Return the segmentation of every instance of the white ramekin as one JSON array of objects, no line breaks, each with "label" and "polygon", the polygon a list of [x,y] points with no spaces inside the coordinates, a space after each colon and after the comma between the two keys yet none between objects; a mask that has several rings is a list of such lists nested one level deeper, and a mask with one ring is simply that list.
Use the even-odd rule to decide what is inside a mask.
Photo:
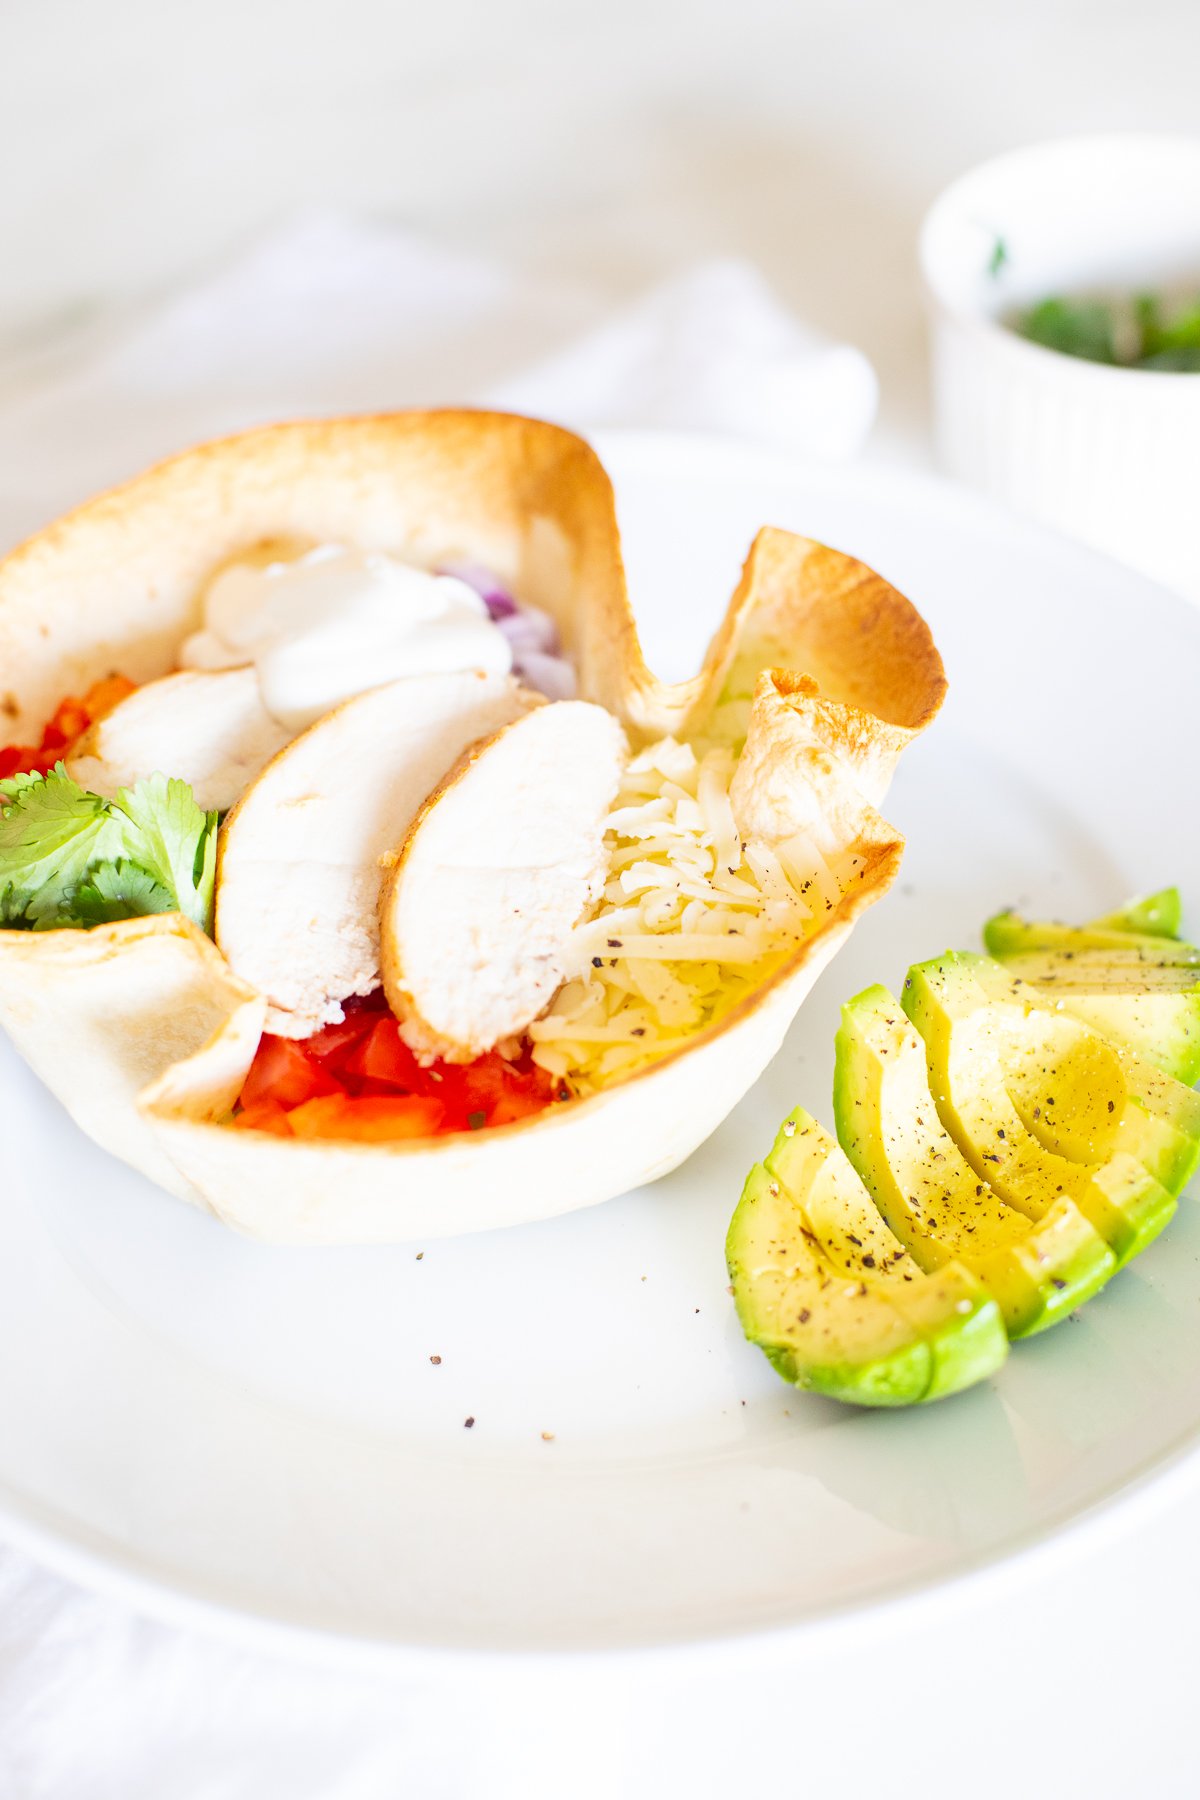
[{"label": "white ramekin", "polygon": [[[1200,374],[1141,371],[1095,364],[1044,349],[1018,336],[1003,323],[1012,311],[1052,295],[1107,289],[1136,293],[1163,287],[1200,291],[1200,140],[1168,136],[1110,135],[1057,140],[1004,155],[964,175],[939,197],[924,220],[919,253],[931,314],[935,430],[938,460],[947,472],[1200,598]],[[997,242],[1005,249],[999,272],[993,272]]]}]

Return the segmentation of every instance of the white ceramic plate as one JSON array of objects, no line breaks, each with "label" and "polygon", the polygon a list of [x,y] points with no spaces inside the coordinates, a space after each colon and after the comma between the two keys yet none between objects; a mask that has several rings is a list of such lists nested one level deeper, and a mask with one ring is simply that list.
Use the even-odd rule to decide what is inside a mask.
[{"label": "white ceramic plate", "polygon": [[906,759],[887,811],[911,836],[901,884],[864,922],[817,988],[773,1067],[705,1148],[657,1187],[546,1225],[410,1250],[273,1251],[242,1240],[156,1191],[85,1142],[15,1056],[4,1050],[5,1178],[0,1216],[0,1505],[7,1532],[65,1568],[161,1611],[357,1653],[632,1650],[808,1627],[928,1591],[1026,1547],[1184,1459],[1200,1432],[1200,1220],[1186,1203],[1166,1236],[1076,1321],[1016,1350],[996,1382],[924,1411],[870,1415],[791,1392],[742,1339],[726,1288],[722,1238],[744,1174],[797,1100],[829,1122],[832,1033],[844,997],[950,945],[975,947],[982,918],[1006,901],[1070,917],[1109,908],[1129,892],[1178,879],[1200,925],[1200,841],[1172,786],[1192,763],[1200,616],[1132,574],[930,481],[818,470],[715,443],[622,435],[600,446],[616,478],[634,595],[652,661],[667,675],[690,673],[759,523],[790,526],[862,556],[906,590],[933,624],[952,682],[942,719]]}]

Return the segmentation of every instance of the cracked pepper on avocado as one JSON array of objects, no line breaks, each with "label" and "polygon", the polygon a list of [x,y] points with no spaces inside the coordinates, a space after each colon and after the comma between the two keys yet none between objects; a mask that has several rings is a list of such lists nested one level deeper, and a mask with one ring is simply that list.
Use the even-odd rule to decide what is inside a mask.
[{"label": "cracked pepper on avocado", "polygon": [[[689,683],[661,684],[644,665],[628,605],[608,480],[586,445],[555,428],[498,414],[430,413],[273,429],[186,454],[93,504],[0,564],[0,643],[10,642],[12,744],[0,754],[0,1006],[10,1031],[92,1134],[175,1190],[262,1236],[361,1242],[427,1230],[435,1200],[412,1153],[462,1140],[482,1155],[506,1126],[526,1132],[504,1156],[495,1203],[456,1204],[470,1165],[436,1163],[447,1231],[530,1216],[518,1191],[573,1154],[527,1135],[567,1126],[603,1145],[573,1204],[588,1204],[674,1166],[712,1129],[769,1058],[808,985],[897,868],[901,841],[876,811],[900,751],[937,711],[945,684],[930,634],[907,600],[852,559],[781,532],[762,531],[702,669]],[[119,1054],[132,1031],[143,1048],[135,1081]]]}]

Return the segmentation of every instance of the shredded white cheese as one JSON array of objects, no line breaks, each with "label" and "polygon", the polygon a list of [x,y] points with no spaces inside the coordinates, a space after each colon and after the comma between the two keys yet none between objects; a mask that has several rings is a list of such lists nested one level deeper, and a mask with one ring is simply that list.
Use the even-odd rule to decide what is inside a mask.
[{"label": "shredded white cheese", "polygon": [[574,933],[572,978],[560,989],[547,1013],[529,1028],[534,1061],[584,1094],[662,1057],[697,1031],[719,1019],[765,979],[822,922],[860,866],[854,857],[837,858],[838,872],[807,837],[793,838],[773,849],[741,843],[728,799],[737,753],[723,744],[701,751],[667,737],[637,754],[628,765],[606,825],[609,876],[597,911]]}]

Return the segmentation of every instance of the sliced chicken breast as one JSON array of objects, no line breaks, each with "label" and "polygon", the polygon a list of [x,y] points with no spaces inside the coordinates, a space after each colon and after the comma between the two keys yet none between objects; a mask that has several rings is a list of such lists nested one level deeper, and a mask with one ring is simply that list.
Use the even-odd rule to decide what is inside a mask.
[{"label": "sliced chicken breast", "polygon": [[360,695],[323,717],[284,749],[249,788],[221,832],[215,916],[215,937],[234,972],[268,998],[267,1031],[300,1038],[343,1017],[342,1000],[372,992],[380,983],[378,908],[384,858],[401,843],[422,803],[469,745],[544,702],[509,677],[469,672],[406,678]]},{"label": "sliced chicken breast", "polygon": [[518,720],[462,762],[422,811],[381,899],[381,942],[385,991],[407,1042],[421,1054],[466,1061],[519,1032],[543,1011],[566,975],[571,931],[602,893],[606,872],[604,826],[629,749],[621,726],[604,708],[584,702],[560,702]]},{"label": "sliced chicken breast", "polygon": [[68,762],[69,774],[85,788],[111,798],[123,787],[156,772],[188,781],[201,808],[224,812],[231,808],[261,769],[294,735],[263,708],[256,669],[248,667],[216,672],[181,671],[151,682],[137,689],[91,727]]}]

